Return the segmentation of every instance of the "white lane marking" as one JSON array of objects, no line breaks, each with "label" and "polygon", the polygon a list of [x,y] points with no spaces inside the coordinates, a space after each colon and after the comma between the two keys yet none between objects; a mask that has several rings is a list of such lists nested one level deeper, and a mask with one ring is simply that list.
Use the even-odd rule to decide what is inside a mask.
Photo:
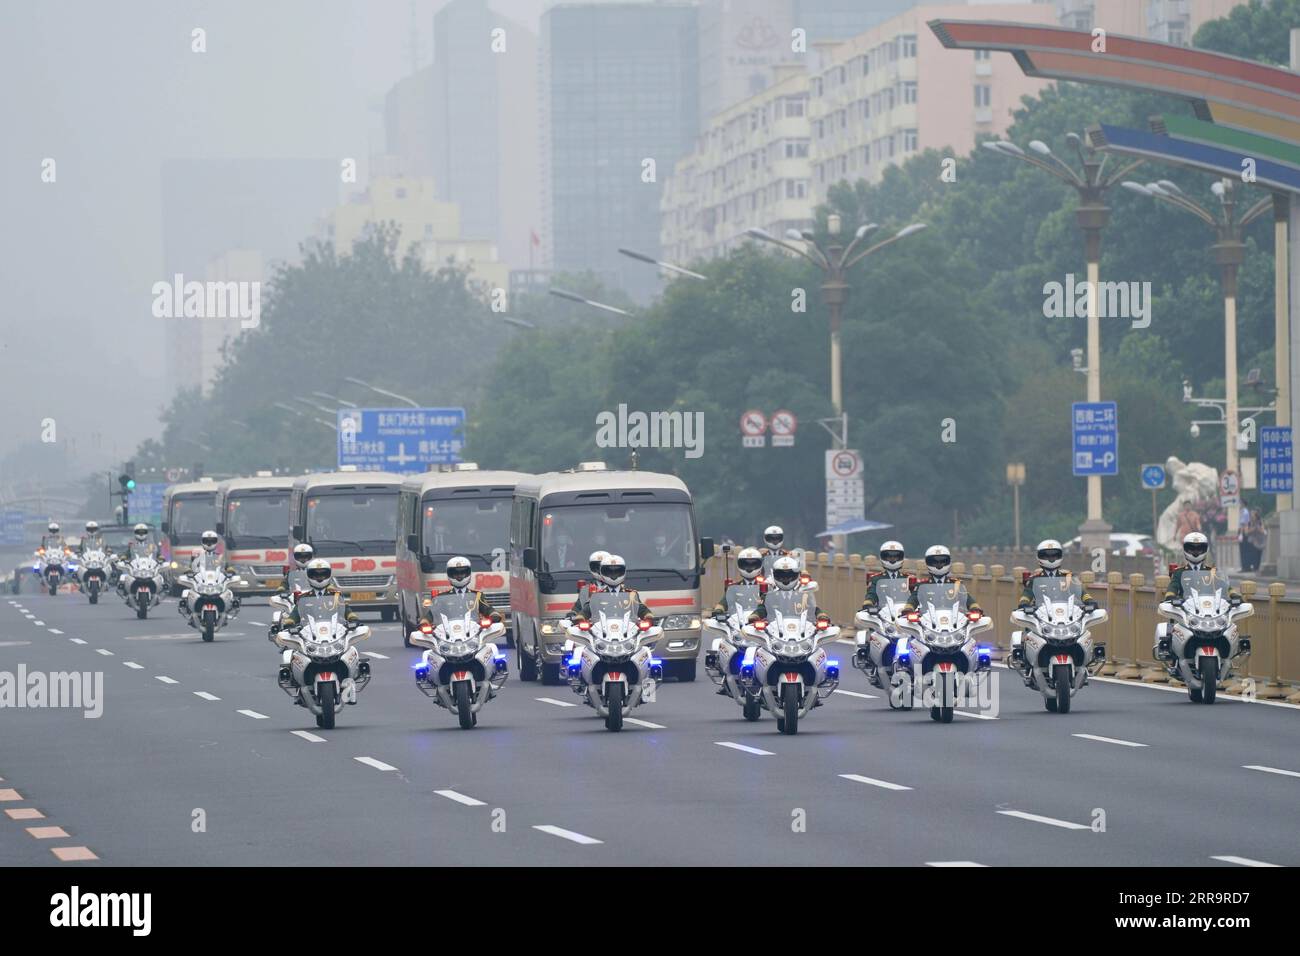
[{"label": "white lane marking", "polygon": [[990,720],[996,720],[1000,718],[995,716],[973,712],[958,710],[954,710],[954,714],[962,716],[979,719]]},{"label": "white lane marking", "polygon": [[547,697],[538,697],[537,701],[563,707],[570,707],[577,706],[577,703],[562,701]]},{"label": "white lane marking", "polygon": [[865,693],[846,690],[837,687],[834,694],[843,694],[854,697],[864,699],[877,699],[877,695],[874,695]]},{"label": "white lane marking", "polygon": [[70,638],[70,641],[75,644],[84,645],[87,643],[85,640],[76,638]]},{"label": "white lane marking", "polygon": [[244,622],[251,624],[255,626],[268,626],[270,625],[259,621],[248,620]]},{"label": "white lane marking", "polygon": [[45,626],[45,622],[44,622],[40,620],[33,620],[33,623],[38,626]]},{"label": "white lane marking", "polygon": [[772,752],[728,741],[715,742],[716,745],[756,755],[774,755]]},{"label": "white lane marking", "polygon": [[1260,765],[1243,765],[1243,769],[1247,769],[1257,771],[1287,776],[1300,778],[1300,772],[1276,768]]},{"label": "white lane marking", "polygon": [[129,668],[138,670],[143,669],[143,665],[137,664],[139,663],[129,661],[125,661],[123,665]]},{"label": "white lane marking", "polygon": [[64,632],[56,628],[50,627],[49,629],[50,633],[58,635],[64,634]]},{"label": "white lane marking", "polygon": [[389,659],[387,655],[385,655],[375,652],[364,652],[364,656],[376,659],[384,660]]},{"label": "white lane marking", "polygon": [[1074,733],[1072,736],[1083,739],[1129,747],[1138,748],[1148,747],[1146,744],[1122,739],[1083,733]]},{"label": "white lane marking", "polygon": [[208,701],[218,701],[222,699],[205,691],[194,691],[194,695]]},{"label": "white lane marking", "polygon": [[236,713],[255,719],[269,719],[268,715],[264,715],[250,709],[239,709]]},{"label": "white lane marking", "polygon": [[624,722],[651,729],[666,729],[665,725],[655,723],[635,718],[624,717]]},{"label": "white lane marking", "polygon": [[997,810],[999,814],[1035,822],[1042,823],[1066,829],[1077,830],[1087,830],[1091,828],[1085,825],[1017,810]]},{"label": "white lane marking", "polygon": [[319,736],[309,732],[301,730],[295,730],[290,733],[312,743],[327,742],[325,738]]},{"label": "white lane marking", "polygon": [[155,679],[166,684],[173,685],[178,683],[178,681],[167,676],[157,675],[156,674]]},{"label": "white lane marking", "polygon": [[572,831],[552,825],[534,825],[534,829],[583,845],[603,844],[603,841]]},{"label": "white lane marking", "polygon": [[907,791],[914,788],[906,786],[872,778],[856,774],[839,774],[839,776],[845,779],[895,791]]},{"label": "white lane marking", "polygon": [[32,641],[0,641],[0,647],[27,646],[31,645]]},{"label": "white lane marking", "polygon": [[1228,855],[1222,855],[1220,856],[1211,856],[1212,859],[1243,866],[1252,867],[1260,867],[1275,868],[1280,866],[1280,865],[1238,856]]},{"label": "white lane marking", "polygon": [[[1159,691],[1182,694],[1186,693],[1185,687],[1169,686],[1163,684],[1121,679],[1110,677],[1090,677],[1089,681],[1150,689]],[[1294,704],[1281,700],[1270,700],[1244,697],[1240,695],[1230,694],[1224,691],[1219,691],[1215,700],[1224,699],[1239,702],[1300,710],[1300,704]],[[994,666],[1006,667],[999,663]]]},{"label": "white lane marking", "polygon": [[986,868],[987,865],[971,861],[930,861],[924,865],[932,867],[971,867]]},{"label": "white lane marking", "polygon": [[485,802],[463,794],[451,789],[444,789],[442,790],[435,790],[434,793],[441,796],[467,806],[485,806]]},{"label": "white lane marking", "polygon": [[97,648],[96,651],[99,654],[103,656],[115,656],[112,652],[102,648]]},{"label": "white lane marking", "polygon": [[374,758],[366,756],[367,757],[354,757],[354,760],[372,767],[381,771],[396,771],[397,768]]}]

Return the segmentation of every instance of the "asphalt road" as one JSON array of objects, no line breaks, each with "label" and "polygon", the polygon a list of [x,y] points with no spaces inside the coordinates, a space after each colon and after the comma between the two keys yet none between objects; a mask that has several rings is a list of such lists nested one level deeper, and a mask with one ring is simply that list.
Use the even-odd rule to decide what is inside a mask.
[{"label": "asphalt road", "polygon": [[278,654],[265,638],[269,609],[254,602],[210,645],[186,627],[169,600],[141,622],[115,596],[92,608],[81,594],[0,597],[0,672],[101,671],[104,713],[96,720],[70,709],[0,709],[0,862],[17,866],[337,864],[341,858],[365,864],[764,864],[797,860],[808,865],[1300,865],[1300,708],[1222,698],[1212,707],[1190,704],[1184,692],[1095,681],[1081,692],[1069,716],[1046,713],[1039,695],[998,669],[997,712],[938,725],[922,710],[894,711],[849,663],[852,648],[841,645],[842,689],[802,721],[797,737],[780,736],[770,715],[752,725],[707,681],[661,686],[656,703],[637,709],[623,732],[614,734],[566,688],[509,680],[470,732],[417,691],[396,625],[370,624],[373,681],[330,731],[323,731],[275,685]]}]

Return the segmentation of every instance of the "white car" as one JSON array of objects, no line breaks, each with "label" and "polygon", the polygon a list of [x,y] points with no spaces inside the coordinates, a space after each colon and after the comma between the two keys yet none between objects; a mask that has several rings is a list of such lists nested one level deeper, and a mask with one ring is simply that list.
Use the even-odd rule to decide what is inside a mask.
[{"label": "white car", "polygon": [[[1109,536],[1111,547],[1111,554],[1116,556],[1137,557],[1154,557],[1158,550],[1155,542],[1149,534],[1112,532]],[[1070,551],[1078,551],[1081,546],[1081,537],[1076,537],[1065,543],[1065,550]]]}]

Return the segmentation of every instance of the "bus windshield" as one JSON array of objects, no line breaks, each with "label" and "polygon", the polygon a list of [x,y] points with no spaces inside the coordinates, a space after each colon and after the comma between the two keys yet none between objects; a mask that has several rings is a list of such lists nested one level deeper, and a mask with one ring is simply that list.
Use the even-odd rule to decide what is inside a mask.
[{"label": "bus windshield", "polygon": [[424,554],[439,557],[461,555],[491,563],[494,550],[508,547],[512,501],[509,496],[486,498],[426,499],[423,504],[421,542]]},{"label": "bus windshield", "polygon": [[397,489],[387,490],[349,491],[311,495],[307,499],[306,537],[318,556],[331,556],[365,554],[394,554],[396,545]]},{"label": "bus windshield", "polygon": [[288,514],[289,490],[267,493],[251,493],[229,498],[226,503],[225,530],[228,546],[232,548],[251,547],[285,547],[288,542],[289,519]]},{"label": "bus windshield", "polygon": [[169,528],[174,542],[179,545],[196,545],[201,543],[201,534],[207,530],[214,530],[217,521],[216,512],[215,492],[182,495],[174,497],[171,502],[171,511]]},{"label": "bus windshield", "polygon": [[541,570],[551,572],[586,571],[588,557],[594,550],[603,550],[623,556],[630,574],[658,570],[695,574],[698,562],[690,507],[687,503],[649,502],[635,505],[599,504],[566,505],[543,508],[541,544]]}]

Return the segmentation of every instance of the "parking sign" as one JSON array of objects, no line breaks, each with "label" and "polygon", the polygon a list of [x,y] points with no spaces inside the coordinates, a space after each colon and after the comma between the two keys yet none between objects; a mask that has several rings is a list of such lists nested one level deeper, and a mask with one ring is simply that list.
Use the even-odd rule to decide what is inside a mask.
[{"label": "parking sign", "polygon": [[1072,404],[1072,468],[1074,476],[1112,476],[1118,474],[1118,419],[1116,402],[1081,402]]}]

